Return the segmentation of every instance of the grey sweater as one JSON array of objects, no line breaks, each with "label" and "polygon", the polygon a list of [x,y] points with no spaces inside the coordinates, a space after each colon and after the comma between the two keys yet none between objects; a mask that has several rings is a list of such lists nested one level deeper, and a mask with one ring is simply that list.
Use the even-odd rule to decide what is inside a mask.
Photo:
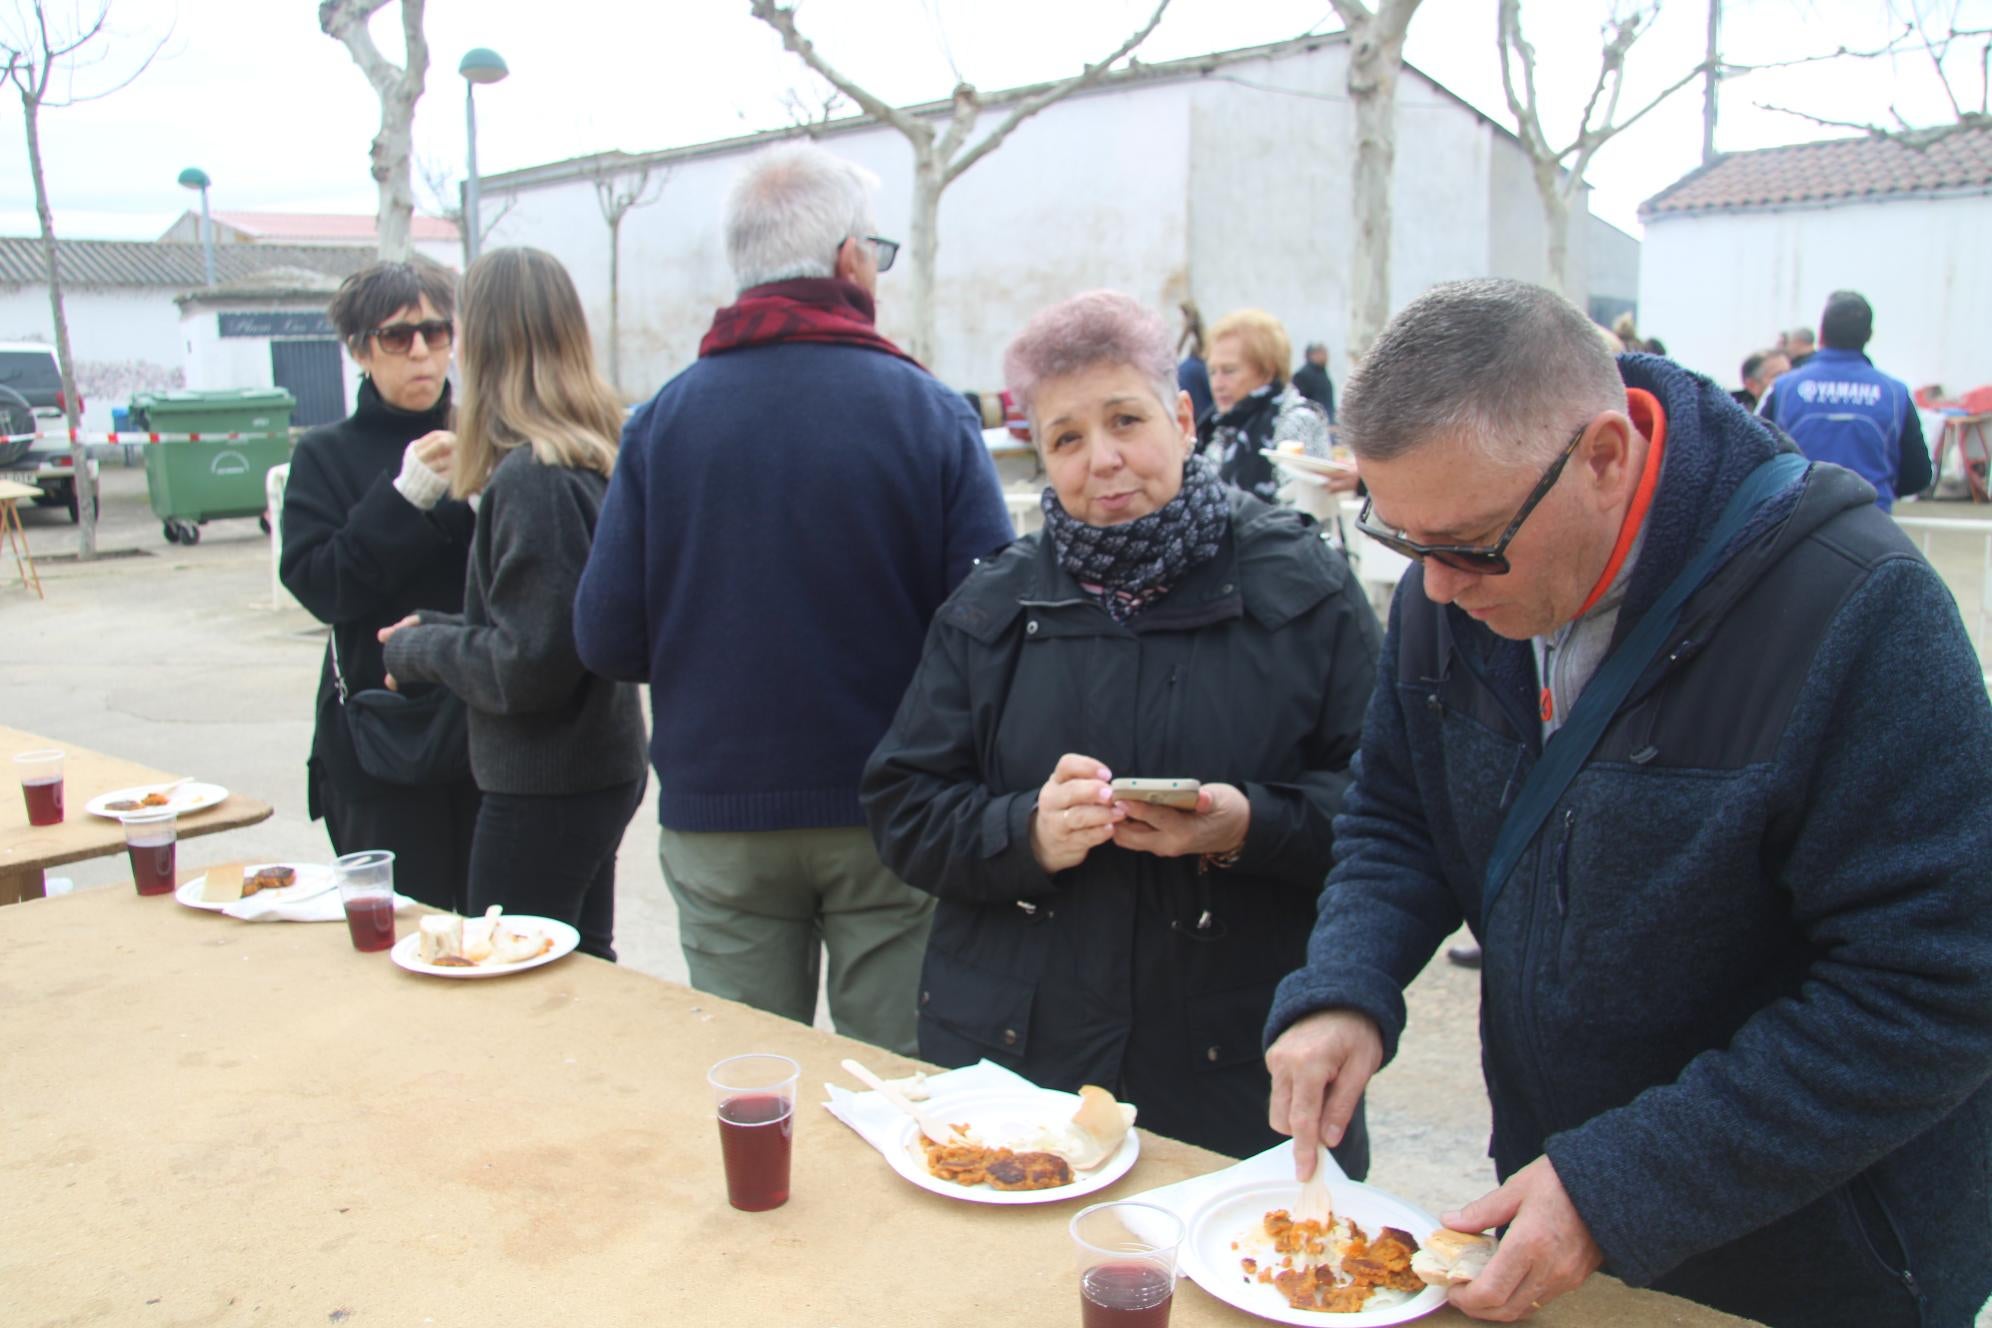
[{"label": "grey sweater", "polygon": [[598,473],[542,464],[523,446],[502,459],[484,489],[469,563],[463,614],[422,612],[419,624],[394,633],[384,647],[387,670],[397,681],[441,682],[464,699],[469,708],[470,757],[476,783],[486,793],[552,795],[584,793],[639,779],[646,772],[646,737],[636,686],[591,675],[581,663],[573,640],[572,609],[608,484]]}]

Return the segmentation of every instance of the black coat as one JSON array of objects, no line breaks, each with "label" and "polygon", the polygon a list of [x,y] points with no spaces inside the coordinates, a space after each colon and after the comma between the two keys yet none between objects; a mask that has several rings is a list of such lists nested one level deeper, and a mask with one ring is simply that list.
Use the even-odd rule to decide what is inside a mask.
[{"label": "black coat", "polygon": [[[418,610],[461,611],[475,518],[467,503],[445,498],[427,513],[411,505],[393,486],[407,444],[433,430],[450,428],[451,402],[448,390],[429,412],[409,412],[387,405],[368,379],[361,384],[356,412],[345,420],[307,432],[297,443],[285,492],[280,576],[285,586],[316,618],[328,624],[349,691],[382,687],[385,669],[376,631]],[[329,655],[321,670],[311,760],[317,774],[351,797],[397,798],[396,787],[372,780],[360,769],[337,697]],[[312,817],[321,815],[316,778],[311,784]]]},{"label": "black coat", "polygon": [[[1345,562],[1306,517],[1232,492],[1232,528],[1219,553],[1123,628],[1063,571],[1042,535],[1028,536],[973,572],[936,616],[918,672],[863,778],[862,797],[882,859],[906,881],[939,897],[919,995],[921,1054],[950,1067],[987,1057],[1052,1088],[1098,1083],[1136,1103],[1148,1128],[1238,1156],[1271,1146],[1261,1032],[1279,976],[1303,956],[1374,674],[1380,630]],[[1195,858],[1166,859],[1108,844],[1053,878],[1033,858],[1028,832],[1038,790],[1066,752],[1096,757],[1117,774],[1233,783],[1251,802],[1251,824],[1237,865],[1201,874]],[[1366,1140],[1351,1132],[1344,1165],[1359,1176],[1366,1165]]]},{"label": "black coat", "polygon": [[1331,424],[1335,421],[1335,401],[1332,381],[1325,366],[1318,366],[1309,361],[1296,368],[1292,376],[1293,384],[1304,396],[1322,406]]}]

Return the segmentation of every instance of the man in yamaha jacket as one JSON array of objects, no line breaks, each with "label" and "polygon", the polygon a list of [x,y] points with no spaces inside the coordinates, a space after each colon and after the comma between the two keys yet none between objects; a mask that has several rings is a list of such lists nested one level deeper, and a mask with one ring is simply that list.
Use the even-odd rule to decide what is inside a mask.
[{"label": "man in yamaha jacket", "polygon": [[1910,390],[1904,383],[1877,370],[1863,351],[1872,334],[1872,309],[1860,294],[1844,290],[1830,296],[1820,326],[1821,348],[1774,382],[1763,414],[1790,434],[1809,459],[1827,461],[1852,469],[1875,487],[1879,508],[1888,512],[1897,496],[1912,496],[1928,489],[1933,479],[1930,456]]},{"label": "man in yamaha jacket", "polygon": [[1475,281],[1434,288],[1394,319],[1344,392],[1342,425],[1370,484],[1365,530],[1421,560],[1399,588],[1307,965],[1283,982],[1269,1021],[1272,1123],[1305,1147],[1336,1138],[1370,1075],[1394,1053],[1405,1026],[1404,988],[1463,918],[1483,945],[1481,1028],[1499,1188],[1445,1217],[1457,1230],[1507,1229],[1500,1251],[1451,1301],[1480,1319],[1520,1319],[1599,1269],[1777,1326],[1967,1325],[1992,1287],[1992,890],[1992,707],[1950,593],[1846,469],[1804,462],[1711,382],[1650,355],[1609,356],[1577,309],[1520,282]]}]

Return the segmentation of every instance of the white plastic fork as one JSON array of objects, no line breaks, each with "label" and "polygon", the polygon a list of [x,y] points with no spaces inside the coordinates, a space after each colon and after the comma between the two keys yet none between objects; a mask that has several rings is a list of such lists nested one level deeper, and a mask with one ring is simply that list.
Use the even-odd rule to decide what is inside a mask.
[{"label": "white plastic fork", "polygon": [[1327,1146],[1318,1144],[1315,1169],[1311,1177],[1303,1183],[1294,1215],[1295,1222],[1314,1220],[1325,1229],[1333,1218],[1332,1199],[1327,1180],[1330,1157]]},{"label": "white plastic fork", "polygon": [[953,1126],[937,1120],[913,1104],[894,1088],[860,1063],[848,1058],[841,1062],[843,1069],[914,1120],[925,1137],[940,1145],[954,1145],[968,1142]]}]

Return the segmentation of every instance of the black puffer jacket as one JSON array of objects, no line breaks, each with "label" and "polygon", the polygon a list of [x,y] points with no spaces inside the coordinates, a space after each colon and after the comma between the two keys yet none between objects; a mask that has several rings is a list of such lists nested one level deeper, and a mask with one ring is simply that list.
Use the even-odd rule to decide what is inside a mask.
[{"label": "black puffer jacket", "polygon": [[[1145,1127],[1238,1156],[1272,1145],[1259,1033],[1279,976],[1303,954],[1374,673],[1380,630],[1348,567],[1306,518],[1233,491],[1231,532],[1216,558],[1190,571],[1170,593],[1122,628],[1060,568],[1050,544],[1030,535],[972,573],[936,616],[917,675],[863,778],[865,808],[883,860],[906,881],[940,898],[920,990],[920,1051],[945,1066],[988,1058],[1057,1089],[1098,1082],[1139,1105]],[[1030,851],[1029,826],[1038,790],[1064,753],[1092,756],[1120,775],[1194,778],[1237,785],[1251,801],[1251,824],[1237,865],[1200,875],[1196,858],[1166,859],[1107,844],[1059,876],[1046,876]],[[1338,1155],[1354,1175],[1366,1169],[1366,1139],[1354,1130]]]}]

